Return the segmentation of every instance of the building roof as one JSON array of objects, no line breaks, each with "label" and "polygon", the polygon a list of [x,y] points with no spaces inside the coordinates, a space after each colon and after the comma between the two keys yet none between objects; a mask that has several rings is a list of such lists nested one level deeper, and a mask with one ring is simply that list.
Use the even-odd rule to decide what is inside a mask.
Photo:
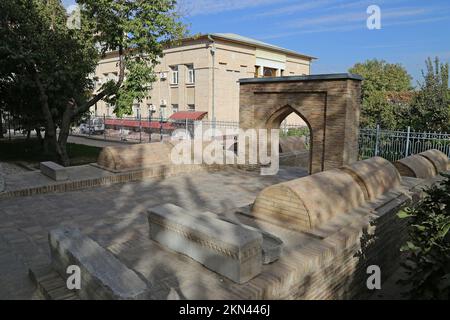
[{"label": "building roof", "polygon": [[355,80],[360,81],[364,80],[363,77],[357,74],[347,73],[338,73],[334,74],[318,74],[312,75],[294,76],[274,77],[252,78],[247,78],[239,79],[239,84],[255,83],[259,83],[282,82],[301,81],[324,80]]},{"label": "building roof", "polygon": [[214,33],[210,34],[206,34],[213,38],[218,38],[236,42],[253,45],[254,46],[269,49],[286,53],[311,59],[318,59],[312,56],[303,54],[298,52],[270,44],[254,39],[236,34],[232,33]]},{"label": "building roof", "polygon": [[200,120],[206,116],[207,112],[193,111],[180,111],[172,114],[169,118],[169,119],[174,120]]}]

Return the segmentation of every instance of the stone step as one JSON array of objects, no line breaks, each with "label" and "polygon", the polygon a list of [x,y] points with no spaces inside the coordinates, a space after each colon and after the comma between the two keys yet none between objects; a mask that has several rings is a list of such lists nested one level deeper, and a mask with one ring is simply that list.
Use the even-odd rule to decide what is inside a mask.
[{"label": "stone step", "polygon": [[29,275],[31,279],[35,284],[37,288],[44,298],[48,300],[79,300],[78,295],[73,291],[67,288],[65,280],[54,270],[49,266],[39,268],[29,269]]}]

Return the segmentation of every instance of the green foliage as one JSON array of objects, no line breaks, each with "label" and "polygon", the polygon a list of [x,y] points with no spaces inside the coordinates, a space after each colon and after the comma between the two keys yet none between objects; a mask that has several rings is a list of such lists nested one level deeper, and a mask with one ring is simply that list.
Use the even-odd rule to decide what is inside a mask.
[{"label": "green foliage", "polygon": [[309,128],[307,127],[303,127],[301,128],[289,128],[287,131],[281,130],[281,136],[285,137],[292,136],[309,136],[310,134]]},{"label": "green foliage", "polygon": [[442,64],[437,56],[433,61],[429,57],[426,62],[426,71],[421,70],[424,80],[420,85],[420,89],[413,102],[409,113],[406,118],[409,119],[409,124],[417,131],[423,131],[428,132],[432,131],[441,132],[450,132],[450,97],[448,84],[449,82],[449,67],[448,63]]},{"label": "green foliage", "polygon": [[361,122],[361,127],[374,127],[378,124],[387,129],[394,129],[402,126],[400,113],[403,111],[396,105],[389,103],[387,97],[390,92],[402,92],[411,90],[411,78],[404,67],[399,64],[390,64],[385,61],[373,59],[375,60],[369,60],[363,63],[358,63],[348,70],[349,72],[363,76],[364,80],[362,86],[362,99]]},{"label": "green foliage", "polygon": [[134,101],[141,101],[148,93],[148,89],[155,80],[154,67],[162,56],[164,47],[177,42],[182,37],[187,34],[184,25],[179,22],[179,17],[175,10],[176,0],[155,0],[151,1],[145,0],[126,1],[108,0],[78,0],[77,2],[82,6],[81,19],[91,21],[94,32],[95,42],[101,44],[101,53],[118,50],[123,57],[126,73],[126,77],[122,85],[117,88],[112,80],[102,86],[108,93],[104,99],[115,106],[115,113],[119,116],[132,113],[132,105]]},{"label": "green foliage", "polygon": [[[69,29],[66,23],[66,12],[60,0],[13,0],[0,2],[0,105],[2,109],[8,111],[16,117],[31,117],[37,127],[42,121],[46,128],[46,142],[51,141],[60,161],[67,162],[66,144],[71,122],[75,121],[88,111],[90,107],[101,99],[116,105],[116,113],[120,116],[131,112],[133,102],[143,100],[155,78],[153,69],[162,55],[165,46],[175,42],[185,34],[184,27],[175,11],[176,0],[137,0],[133,1],[111,0],[78,0],[81,10],[81,29]],[[93,94],[93,74],[100,59],[107,51],[117,51],[119,59],[118,80],[105,83],[99,91]],[[56,127],[60,127],[59,136],[56,136]]]},{"label": "green foliage", "polygon": [[398,214],[399,218],[403,219],[408,218],[409,226],[408,231],[409,239],[402,249],[409,254],[406,262],[404,266],[407,270],[408,278],[404,280],[400,281],[400,283],[411,286],[408,296],[413,299],[450,299],[450,187],[450,175],[442,174],[445,178],[441,183],[425,190],[426,196],[414,206],[403,211]]},{"label": "green foliage", "polygon": [[[42,146],[37,139],[24,140],[22,139],[15,139],[11,141],[6,140],[4,141],[0,141],[0,161],[22,161],[39,163],[39,162],[51,160],[48,156],[43,153]],[[75,165],[86,164],[96,162],[101,151],[101,148],[91,146],[69,143],[67,146],[68,154],[71,160],[71,165]]]}]

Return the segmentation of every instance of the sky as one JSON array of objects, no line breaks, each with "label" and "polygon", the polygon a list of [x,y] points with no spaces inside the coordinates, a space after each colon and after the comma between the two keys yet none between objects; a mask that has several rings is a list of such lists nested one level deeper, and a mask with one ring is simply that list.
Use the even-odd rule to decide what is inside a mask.
[{"label": "sky", "polygon": [[[383,59],[391,63],[401,63],[413,77],[413,86],[421,79],[421,71],[425,66],[425,58],[439,56],[443,62],[450,62],[450,0],[285,0],[178,0],[178,10],[191,33],[235,33],[319,58],[312,65],[312,74],[347,72],[352,65],[372,58]],[[370,16],[366,11],[370,5],[378,5],[381,13],[381,29],[368,30],[366,19]],[[66,7],[76,2],[72,0],[63,0]]]}]

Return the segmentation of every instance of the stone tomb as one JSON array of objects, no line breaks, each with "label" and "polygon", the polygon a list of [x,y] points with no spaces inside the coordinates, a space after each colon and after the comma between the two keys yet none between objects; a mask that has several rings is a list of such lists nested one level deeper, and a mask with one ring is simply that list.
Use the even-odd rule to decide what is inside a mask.
[{"label": "stone tomb", "polygon": [[171,204],[165,204],[148,210],[149,233],[151,238],[166,247],[180,253],[188,256],[201,263],[208,268],[238,283],[243,283],[253,278],[261,272],[262,264],[262,247],[263,237],[259,232],[219,219],[213,219],[208,215],[191,215],[187,210]]},{"label": "stone tomb", "polygon": [[[411,201],[410,193],[394,168],[388,161],[380,158],[373,158],[337,169],[266,188],[258,197],[269,194],[268,189],[274,191],[272,207],[278,209],[271,216],[257,211],[258,198],[251,212],[238,212],[241,226],[213,218],[213,213],[195,213],[176,207],[166,205],[150,210],[159,214],[148,214],[151,237],[164,246],[157,245],[154,241],[137,240],[129,245],[130,256],[137,255],[136,262],[126,260],[129,267],[144,273],[145,265],[140,264],[142,254],[148,258],[161,257],[160,263],[176,268],[176,279],[180,285],[179,289],[187,299],[219,298],[224,299],[336,299],[360,297],[368,291],[366,285],[368,265],[376,264],[382,269],[382,281],[392,274],[399,257],[399,248],[404,242],[405,221],[397,218],[396,213]],[[263,237],[260,232],[248,233],[247,224],[276,236],[284,242],[280,258],[270,264],[262,265]],[[293,206],[303,204],[302,210],[290,211],[286,203],[282,203],[287,197]],[[152,297],[166,299],[166,295],[151,291]],[[200,262],[178,257],[177,251]],[[157,279],[149,289],[161,287]],[[96,275],[96,270],[86,268],[87,272]],[[286,190],[284,199],[283,193],[277,194],[278,190]],[[248,257],[252,262],[246,266],[247,260],[243,257]],[[146,276],[147,282],[155,280]],[[303,223],[304,219],[313,223]],[[118,277],[115,281],[124,281]],[[276,221],[277,215],[281,221]]]},{"label": "stone tomb", "polygon": [[157,165],[171,165],[171,159],[170,157],[173,144],[169,142],[155,142],[157,143],[140,144],[121,146],[111,146],[103,148],[96,163],[101,167],[112,172],[120,172],[140,169]]},{"label": "stone tomb", "polygon": [[66,168],[56,163],[49,161],[47,162],[41,162],[40,165],[40,169],[41,173],[47,176],[56,181],[61,181],[68,180],[68,176]]},{"label": "stone tomb", "polygon": [[111,253],[102,247],[96,242],[90,238],[81,234],[80,230],[60,228],[53,230],[49,233],[49,240],[52,262],[52,266],[60,275],[64,279],[68,276],[67,272],[67,267],[74,264],[80,268],[81,276],[81,288],[77,291],[81,299],[114,300],[128,300],[145,299],[149,297],[147,284],[133,271],[129,269]]},{"label": "stone tomb", "polygon": [[430,179],[438,175],[440,173],[449,171],[449,160],[447,155],[436,149],[432,149],[427,151],[404,158],[399,160],[394,163],[396,167],[402,176],[417,178],[422,179]]},{"label": "stone tomb", "polygon": [[449,160],[447,156],[447,155],[440,151],[435,149],[431,149],[431,150],[426,151],[419,154],[421,156],[427,159],[431,162],[432,162],[436,169],[437,173],[439,173],[444,172],[449,170]]}]

